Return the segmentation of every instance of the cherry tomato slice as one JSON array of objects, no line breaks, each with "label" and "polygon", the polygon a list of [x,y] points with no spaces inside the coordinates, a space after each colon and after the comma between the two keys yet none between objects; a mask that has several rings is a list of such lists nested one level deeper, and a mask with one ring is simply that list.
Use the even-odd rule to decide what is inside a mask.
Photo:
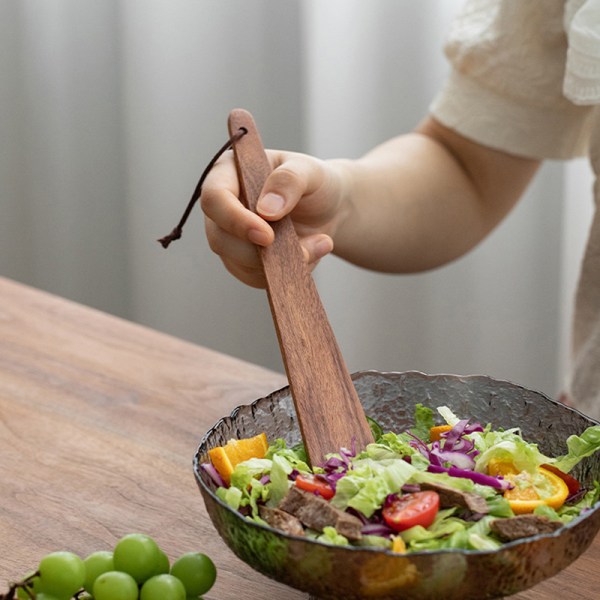
[{"label": "cherry tomato slice", "polygon": [[332,498],[335,492],[327,481],[322,475],[316,474],[299,474],[296,478],[295,483],[297,487],[306,491],[320,495],[323,498],[328,500]]},{"label": "cherry tomato slice", "polygon": [[422,491],[398,496],[383,508],[382,514],[384,519],[388,526],[398,532],[403,531],[417,525],[420,525],[426,528],[432,524],[439,510],[440,499],[438,494],[433,491]]}]

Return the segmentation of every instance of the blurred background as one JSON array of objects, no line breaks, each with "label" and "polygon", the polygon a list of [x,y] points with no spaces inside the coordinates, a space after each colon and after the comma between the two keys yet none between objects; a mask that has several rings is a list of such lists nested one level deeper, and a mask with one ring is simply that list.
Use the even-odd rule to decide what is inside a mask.
[{"label": "blurred background", "polygon": [[[201,210],[194,209],[183,238],[166,251],[155,241],[175,226],[203,168],[226,139],[226,119],[231,108],[242,107],[253,112],[265,145],[312,153],[320,157],[357,157],[389,137],[409,130],[421,120],[449,68],[441,51],[445,32],[463,0],[328,0],[85,0],[0,0],[0,274],[211,348],[277,370],[283,370],[265,292],[248,288],[231,277],[206,245]],[[557,396],[568,368],[570,317],[580,258],[592,209],[591,176],[585,161],[545,164],[521,204],[487,240],[466,257],[445,268],[420,275],[394,276],[366,272],[331,256],[322,262],[314,276],[349,369],[418,370],[431,373],[488,374]]]}]

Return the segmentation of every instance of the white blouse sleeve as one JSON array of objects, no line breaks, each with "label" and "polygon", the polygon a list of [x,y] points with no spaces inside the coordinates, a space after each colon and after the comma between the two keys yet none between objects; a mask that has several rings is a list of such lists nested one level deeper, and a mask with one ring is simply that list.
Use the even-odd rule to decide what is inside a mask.
[{"label": "white blouse sleeve", "polygon": [[600,0],[568,0],[566,4],[564,23],[568,41],[567,59],[563,89],[565,96],[574,103],[581,105],[600,104]]},{"label": "white blouse sleeve", "polygon": [[445,52],[452,66],[451,74],[430,108],[432,115],[443,124],[480,143],[512,154],[543,159],[563,159],[588,154],[593,107],[575,105],[563,92],[568,47],[564,24],[565,14],[565,0],[469,0],[451,27],[445,47]]}]

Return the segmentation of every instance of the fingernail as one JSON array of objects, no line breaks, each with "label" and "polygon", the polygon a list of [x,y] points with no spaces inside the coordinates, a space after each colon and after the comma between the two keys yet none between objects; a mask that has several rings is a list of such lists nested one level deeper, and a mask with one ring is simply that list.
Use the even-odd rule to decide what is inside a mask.
[{"label": "fingernail", "polygon": [[274,216],[280,213],[284,206],[285,202],[284,198],[279,195],[271,193],[268,193],[262,198],[260,200],[257,208],[260,214],[267,216]]},{"label": "fingernail", "polygon": [[268,234],[263,231],[256,229],[250,229],[247,234],[248,240],[252,243],[260,246],[264,246],[268,245],[270,240]]}]

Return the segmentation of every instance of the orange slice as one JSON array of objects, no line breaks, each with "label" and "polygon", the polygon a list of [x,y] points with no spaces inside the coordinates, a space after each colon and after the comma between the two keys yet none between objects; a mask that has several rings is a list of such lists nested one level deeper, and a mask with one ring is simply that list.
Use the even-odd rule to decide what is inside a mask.
[{"label": "orange slice", "polygon": [[[544,468],[540,467],[539,471],[546,479],[552,490],[549,496],[541,498],[533,485],[515,485],[515,487],[506,491],[503,495],[508,501],[511,508],[515,514],[524,514],[533,512],[539,506],[543,504],[555,509],[560,508],[564,503],[569,494],[569,488],[562,478]],[[508,479],[512,479],[516,483],[521,474],[514,476],[509,476]],[[521,480],[523,483],[524,476]]]},{"label": "orange slice", "polygon": [[435,426],[430,428],[430,442],[439,441],[441,438],[441,434],[451,430],[453,426],[445,424],[447,425],[443,425]]},{"label": "orange slice", "polygon": [[237,440],[233,439],[228,441],[226,445],[213,448],[208,451],[210,460],[213,465],[226,484],[229,485],[231,475],[236,465],[252,458],[264,458],[268,447],[267,439],[264,432],[254,437]]},{"label": "orange slice", "polygon": [[377,598],[383,596],[389,598],[393,593],[396,598],[406,588],[414,585],[418,578],[418,571],[416,565],[406,557],[394,556],[382,554],[366,560],[362,563],[360,571],[360,584],[361,598]]},{"label": "orange slice", "polygon": [[518,471],[510,459],[503,459],[493,458],[489,460],[487,468],[488,474],[494,476],[504,476],[517,475]]},{"label": "orange slice", "polygon": [[211,462],[225,483],[229,485],[230,481],[230,477],[233,471],[233,466],[223,447],[216,447],[209,450],[209,457]]},{"label": "orange slice", "polygon": [[406,553],[406,545],[403,539],[399,536],[394,536],[392,539],[392,546],[391,551],[395,553],[403,554]]}]

